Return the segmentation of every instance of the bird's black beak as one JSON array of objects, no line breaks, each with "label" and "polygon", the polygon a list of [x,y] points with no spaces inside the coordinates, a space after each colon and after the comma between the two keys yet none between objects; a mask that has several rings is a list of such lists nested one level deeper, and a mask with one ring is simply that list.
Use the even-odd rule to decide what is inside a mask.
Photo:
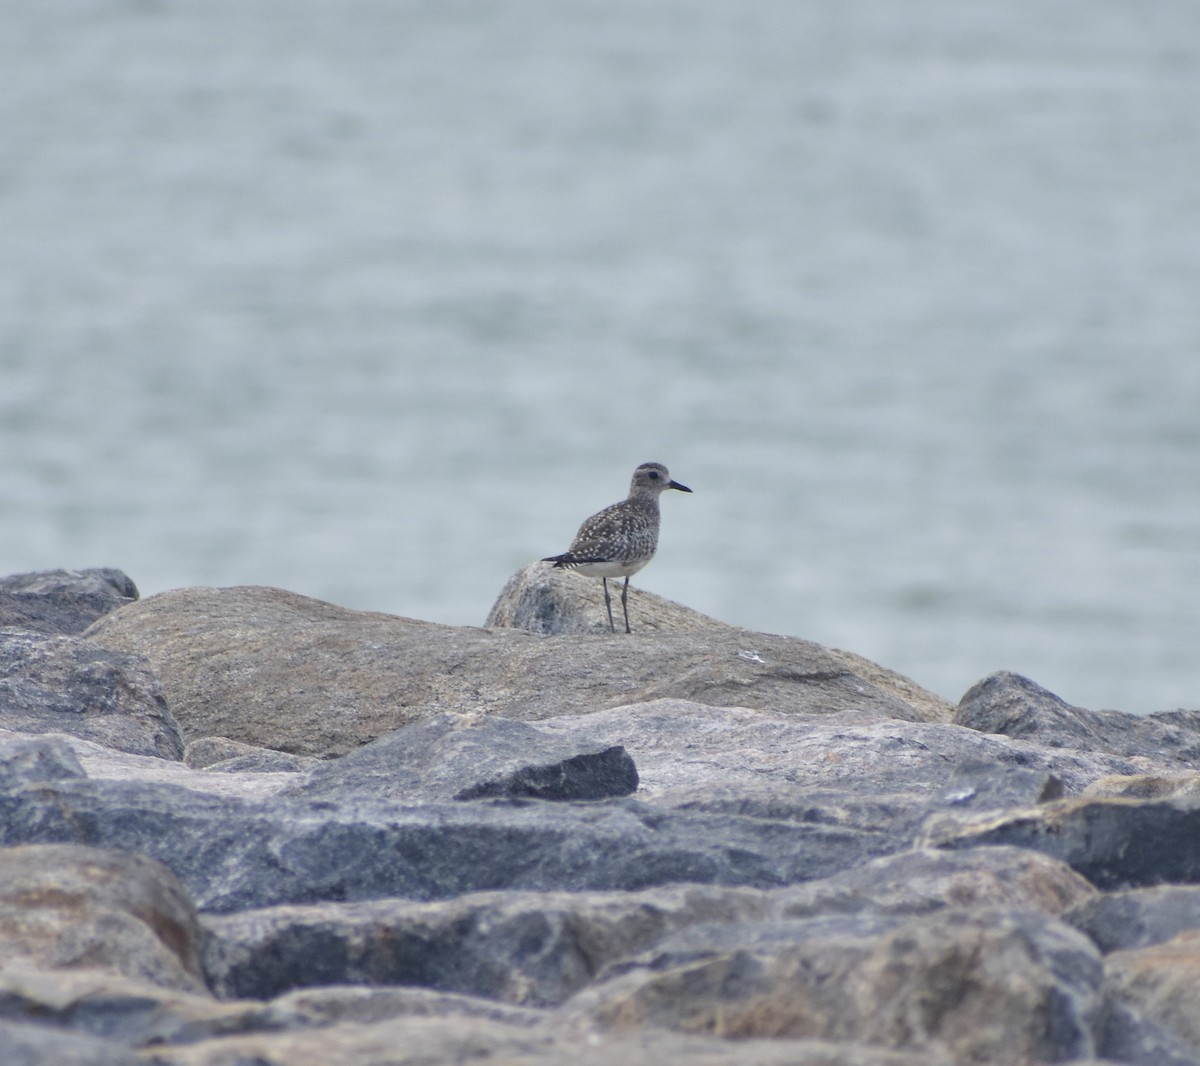
[{"label": "bird's black beak", "polygon": [[690,488],[673,480],[670,480],[667,486],[668,489],[673,489],[690,493],[693,491]]}]

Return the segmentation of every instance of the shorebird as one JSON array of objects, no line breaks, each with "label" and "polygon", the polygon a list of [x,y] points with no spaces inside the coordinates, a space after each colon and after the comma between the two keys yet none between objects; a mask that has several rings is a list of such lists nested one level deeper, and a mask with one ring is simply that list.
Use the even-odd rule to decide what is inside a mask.
[{"label": "shorebird", "polygon": [[659,495],[668,488],[691,493],[690,488],[672,480],[666,467],[660,463],[648,462],[640,465],[634,472],[627,498],[596,513],[584,521],[567,551],[559,555],[542,559],[559,567],[574,570],[587,576],[601,577],[611,632],[616,632],[607,582],[608,578],[624,577],[621,599],[626,633],[631,633],[627,608],[629,578],[648,563],[656,552],[660,521]]}]

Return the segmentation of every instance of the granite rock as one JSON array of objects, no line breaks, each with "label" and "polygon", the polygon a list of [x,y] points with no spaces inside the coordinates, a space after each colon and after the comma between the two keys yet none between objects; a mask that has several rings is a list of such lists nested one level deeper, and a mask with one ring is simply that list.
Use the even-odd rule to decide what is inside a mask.
[{"label": "granite rock", "polygon": [[555,800],[591,800],[628,795],[637,789],[638,775],[633,761],[621,745],[579,741],[546,732],[522,722],[485,716],[436,714],[396,730],[338,759],[318,766],[283,794],[311,798],[362,795],[405,800],[465,800],[495,797],[521,797]]},{"label": "granite rock", "polygon": [[1063,913],[1062,918],[1089,936],[1103,952],[1145,947],[1162,943],[1181,933],[1200,930],[1200,888],[1186,885],[1161,885],[1155,887],[1112,891],[1081,900]]},{"label": "granite rock", "polygon": [[1200,1054],[1200,930],[1192,929],[1178,933],[1170,939],[1143,947],[1115,951],[1105,958],[1105,974],[1112,995],[1123,1004],[1175,1034],[1196,1054]]},{"label": "granite rock", "polygon": [[99,620],[85,635],[96,644],[122,653],[144,655],[159,678],[186,740],[212,735],[304,755],[337,756],[411,722],[436,713],[480,713],[531,721],[664,697],[682,698],[717,706],[743,706],[813,717],[849,709],[913,721],[948,716],[949,708],[931,695],[905,702],[918,686],[878,667],[858,669],[847,657],[802,640],[730,629],[709,633],[582,637],[537,637],[515,630],[452,627],[380,614],[352,611],[274,588],[180,589],[133,603]]},{"label": "granite rock", "polygon": [[1097,886],[1106,890],[1169,883],[1200,883],[1200,851],[1194,846],[1200,832],[1200,806],[1193,801],[1106,799],[1063,799],[1034,808],[977,816],[940,813],[927,819],[921,840],[926,845],[955,848],[1004,844],[1036,850],[1062,860]]},{"label": "granite rock", "polygon": [[1169,712],[1158,715],[1137,715],[1116,711],[1093,711],[1075,707],[1028,679],[1010,672],[998,672],[977,683],[964,695],[954,715],[955,723],[985,732],[1035,741],[1050,748],[1068,748],[1095,753],[1103,752],[1128,758],[1147,757],[1158,763],[1200,769],[1200,715],[1195,712]]},{"label": "granite rock", "polygon": [[286,903],[395,897],[431,899],[493,889],[630,890],[678,881],[722,885],[777,886],[828,875],[906,845],[886,828],[877,831],[658,808],[633,799],[563,804],[534,801],[469,801],[410,805],[371,799],[245,801],[158,784],[88,779],[27,786],[0,793],[0,844],[68,842],[143,853],[162,861],[182,880],[201,909],[222,912]]},{"label": "granite rock", "polygon": [[731,1039],[816,1037],[945,1054],[957,1061],[1018,1064],[1088,1058],[1097,1054],[1096,1031],[1104,1009],[1103,966],[1094,945],[1075,930],[1042,915],[1017,911],[953,911],[888,923],[875,919],[807,920],[779,930],[757,944],[744,936],[742,946],[680,952],[667,945],[647,954],[638,967],[579,994],[571,1003],[584,1028],[595,1025],[620,1032],[649,1026],[718,1034]]},{"label": "granite rock", "polygon": [[184,744],[157,679],[139,657],[109,650],[74,636],[48,636],[20,629],[0,629],[0,729],[33,734],[66,733],[105,744],[113,749],[177,760],[182,754]]},{"label": "granite rock", "polygon": [[138,591],[132,580],[121,571],[109,567],[74,571],[58,570],[27,573],[0,578],[0,627],[15,627],[46,634],[79,634],[98,618],[120,606],[138,599]]},{"label": "granite rock", "polygon": [[77,845],[33,845],[0,848],[0,956],[8,966],[17,958],[43,969],[100,968],[168,988],[200,992],[206,988],[200,961],[201,930],[191,900],[175,876],[162,865],[140,854],[125,854]]}]

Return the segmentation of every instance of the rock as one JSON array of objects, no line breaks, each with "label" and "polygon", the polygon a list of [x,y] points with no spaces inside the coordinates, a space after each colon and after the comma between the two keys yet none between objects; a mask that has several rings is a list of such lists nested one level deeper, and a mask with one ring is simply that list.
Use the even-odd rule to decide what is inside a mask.
[{"label": "rock", "polygon": [[1082,908],[1100,895],[1087,881],[1061,862],[1023,849],[1007,847],[982,847],[956,853],[929,849],[906,851],[866,862],[835,875],[773,892],[780,918],[788,919],[846,914],[921,915],[948,907],[1033,910],[1053,917],[1070,908]]},{"label": "rock", "polygon": [[1112,994],[1125,1004],[1166,1028],[1184,1041],[1194,1053],[1200,1052],[1200,930],[1193,929],[1179,933],[1170,940],[1144,947],[1113,952],[1105,961],[1105,971]]},{"label": "rock", "polygon": [[618,1033],[648,1026],[717,1034],[731,1039],[816,1037],[947,1055],[955,1061],[1022,1064],[1092,1057],[1097,1052],[1096,1027],[1103,1018],[1102,964],[1094,946],[1074,929],[1032,912],[951,911],[906,920],[880,931],[876,921],[816,919],[797,923],[789,940],[722,950],[680,961],[666,946],[646,955],[637,969],[580,993],[569,1007],[583,1030],[595,1025]]},{"label": "rock", "polygon": [[[81,777],[111,781],[165,784],[197,792],[248,799],[264,798],[275,794],[296,781],[297,766],[277,766],[270,770],[252,766],[239,772],[232,764],[237,760],[226,760],[203,770],[192,770],[182,762],[132,754],[64,734],[49,734],[37,737],[0,729],[0,791],[39,782]],[[317,761],[278,753],[280,760],[295,761],[301,768]]]},{"label": "rock", "polygon": [[406,1018],[369,1025],[337,1025],[326,1028],[236,1037],[189,1046],[154,1048],[153,1066],[288,1066],[428,1066],[439,1063],[487,1062],[505,1066],[610,1066],[661,1066],[665,1063],[686,1063],[690,1066],[954,1066],[943,1056],[901,1054],[878,1048],[816,1041],[754,1040],[731,1042],[700,1036],[652,1031],[614,1036],[598,1032],[583,1039],[478,1019]]},{"label": "rock", "polygon": [[431,899],[493,889],[630,890],[677,882],[770,887],[825,876],[906,845],[886,828],[873,831],[655,808],[632,799],[560,805],[531,801],[482,801],[406,805],[373,799],[305,802],[267,798],[253,803],[168,786],[88,779],[56,782],[0,792],[0,844],[80,841],[150,855],[174,870],[202,909],[223,913],[274,904],[395,897]]},{"label": "rock", "polygon": [[847,710],[918,721],[942,712],[934,696],[918,706],[903,701],[913,684],[875,667],[880,679],[895,678],[888,689],[856,672],[847,658],[805,641],[729,629],[719,633],[539,638],[518,631],[456,628],[380,614],[351,611],[273,588],[180,589],[139,601],[100,619],[85,635],[98,646],[147,657],[188,740],[212,735],[304,755],[341,755],[406,724],[436,713],[480,713],[531,721],[664,697],[684,698],[716,706],[736,705],[813,717]]},{"label": "rock", "polygon": [[145,1060],[117,1042],[53,1030],[41,1025],[25,1024],[0,1020],[0,1045],[4,1050],[4,1066],[145,1066]]},{"label": "rock", "polygon": [[[505,585],[484,622],[486,627],[516,629],[542,636],[609,635],[608,620],[596,580],[537,561],[516,572]],[[629,597],[630,620],[637,633],[727,635],[753,642],[766,635],[728,624],[657,595],[631,586]],[[954,710],[948,702],[920,687],[914,682],[855,654],[840,649],[821,649],[830,660],[918,710],[918,720],[947,721]]]},{"label": "rock", "polygon": [[[599,580],[537,561],[511,575],[495,601],[484,623],[485,627],[517,629],[543,636],[583,635],[605,635],[610,633],[608,617]],[[630,623],[636,634],[681,633],[714,633],[735,628],[714,618],[632,585],[627,596]]]},{"label": "rock", "polygon": [[892,916],[925,913],[948,906],[1004,906],[1055,913],[1095,894],[1095,890],[1061,863],[1019,849],[985,848],[963,853],[908,852],[868,863],[821,881],[773,891],[680,885],[623,893],[477,893],[433,903],[382,900],[368,903],[283,906],[207,918],[205,969],[214,990],[221,996],[267,998],[303,984],[406,984],[455,991],[528,1006],[553,1006],[590,982],[599,970],[642,951],[666,936],[695,925],[721,926],[819,916],[872,913]]},{"label": "rock", "polygon": [[317,766],[320,761],[314,758],[297,756],[276,750],[242,743],[221,737],[202,737],[187,744],[183,754],[183,763],[191,769],[210,769],[222,772],[298,772]]},{"label": "rock", "polygon": [[138,657],[102,648],[73,636],[46,636],[22,630],[0,630],[0,729],[29,733],[65,733],[105,744],[113,749],[177,760],[183,752],[182,740],[157,680]]},{"label": "rock", "polygon": [[289,788],[284,795],[314,798],[365,794],[380,798],[414,800],[465,800],[494,797],[524,797],[554,800],[591,800],[628,795],[637,789],[638,777],[635,765],[622,746],[570,741],[520,722],[483,716],[439,714],[406,726],[334,761],[314,768],[305,780]]},{"label": "rock", "polygon": [[1104,953],[1119,950],[1145,947],[1165,942],[1180,933],[1200,929],[1200,888],[1180,885],[1163,885],[1157,887],[1125,890],[1099,894],[1075,904],[1062,915],[1063,919],[1089,936]]},{"label": "rock", "polygon": [[0,789],[16,788],[24,785],[87,777],[86,773],[67,740],[60,736],[40,737],[26,737],[20,734],[6,733],[7,737],[15,739],[0,740]]},{"label": "rock", "polygon": [[848,790],[861,802],[899,793],[920,797],[915,804],[938,806],[973,807],[1002,805],[1012,798],[1041,799],[1059,788],[1074,794],[1100,776],[1133,770],[1133,764],[1118,757],[1055,749],[946,724],[904,721],[861,711],[836,712],[815,718],[736,707],[717,707],[685,700],[657,700],[538,722],[538,730],[625,746],[638,768],[641,792],[652,797],[666,797],[682,790],[749,790],[766,783],[779,798],[800,787]]},{"label": "rock", "polygon": [[954,848],[1001,844],[1034,849],[1064,861],[1098,887],[1108,889],[1153,885],[1168,882],[1194,883],[1200,881],[1200,853],[1194,845],[1200,830],[1200,807],[1191,802],[1111,799],[1071,799],[991,816],[959,816],[939,813],[926,821],[921,840],[924,845]]},{"label": "rock", "polygon": [[174,875],[162,865],[142,855],[124,854],[76,845],[33,845],[0,848],[0,956],[7,965],[19,958],[42,969],[100,968],[168,988],[202,993],[206,987],[200,963],[200,927],[189,897]]},{"label": "rock", "polygon": [[1144,716],[1112,711],[1091,711],[1072,706],[1027,678],[1008,672],[999,672],[974,685],[963,697],[954,716],[955,723],[988,733],[996,733],[1034,741],[1051,748],[1070,748],[1094,753],[1103,752],[1126,757],[1147,757],[1160,764],[1175,764],[1200,769],[1200,714],[1183,712]]},{"label": "rock", "polygon": [[1200,796],[1200,773],[1174,774],[1109,775],[1092,782],[1083,791],[1083,795],[1089,797],[1126,797],[1135,799],[1184,798]]},{"label": "rock", "polygon": [[764,918],[771,912],[772,894],[752,890],[683,885],[625,893],[506,892],[469,894],[434,903],[383,900],[366,903],[276,907],[208,918],[205,967],[215,991],[221,996],[269,998],[303,985],[406,985],[467,994],[516,1005],[542,1007],[557,1005],[588,984],[603,965],[635,954],[663,936],[689,924]]},{"label": "rock", "polygon": [[102,615],[138,598],[138,590],[130,578],[121,571],[113,569],[88,569],[77,571],[55,570],[14,575],[0,579],[0,627],[15,627],[46,634],[79,634]]}]

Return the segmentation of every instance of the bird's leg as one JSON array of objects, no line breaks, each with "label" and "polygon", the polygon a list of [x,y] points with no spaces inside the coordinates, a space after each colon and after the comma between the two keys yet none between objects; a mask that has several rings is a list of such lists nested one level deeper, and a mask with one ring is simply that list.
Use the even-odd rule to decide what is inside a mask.
[{"label": "bird's leg", "polygon": [[628,617],[627,604],[627,597],[630,577],[626,576],[624,582],[621,598],[625,622],[625,630],[627,634],[631,634],[631,630]]},{"label": "bird's leg", "polygon": [[611,632],[616,632],[612,613],[610,596],[607,586],[607,579],[602,576],[602,581],[604,592],[606,606]]}]

